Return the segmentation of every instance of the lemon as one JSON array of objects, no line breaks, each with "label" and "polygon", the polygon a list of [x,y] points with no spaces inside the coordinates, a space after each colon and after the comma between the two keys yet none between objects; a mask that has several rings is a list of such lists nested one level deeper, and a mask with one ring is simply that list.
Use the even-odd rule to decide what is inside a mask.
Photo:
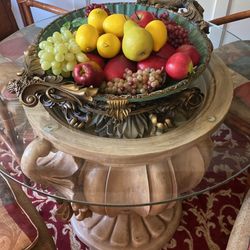
[{"label": "lemon", "polygon": [[103,23],[103,28],[106,33],[111,33],[117,36],[118,37],[123,37],[124,29],[124,25],[125,23],[128,19],[128,17],[122,14],[112,14],[105,19]]},{"label": "lemon", "polygon": [[97,45],[98,54],[105,58],[111,58],[117,55],[119,52],[121,48],[121,43],[118,37],[113,34],[109,33],[107,33],[102,35],[98,38]]},{"label": "lemon", "polygon": [[99,36],[98,30],[96,28],[89,24],[82,24],[78,29],[75,36],[76,43],[77,43],[83,52],[90,52],[96,49],[97,41],[97,40]]},{"label": "lemon", "polygon": [[106,18],[108,15],[106,11],[100,8],[95,8],[97,9],[93,9],[89,14],[88,19],[88,24],[92,25],[93,26],[98,30],[99,34],[102,34],[104,32],[103,27],[103,23]]},{"label": "lemon", "polygon": [[145,28],[152,36],[154,42],[153,49],[156,52],[160,50],[166,42],[168,38],[167,29],[165,25],[162,21],[158,20],[153,20],[147,24]]}]

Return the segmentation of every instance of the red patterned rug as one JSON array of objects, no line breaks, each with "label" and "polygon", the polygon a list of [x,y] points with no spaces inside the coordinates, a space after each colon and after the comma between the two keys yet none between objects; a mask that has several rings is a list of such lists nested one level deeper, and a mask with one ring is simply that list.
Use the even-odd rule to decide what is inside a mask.
[{"label": "red patterned rug", "polygon": [[[235,219],[239,210],[245,194],[247,190],[246,179],[246,173],[244,173],[227,183],[213,190],[183,201],[183,215],[181,223],[172,239],[163,249],[182,250],[222,250],[226,249],[227,242]],[[250,138],[242,135],[224,125],[213,135],[213,140],[216,146],[215,153],[212,164],[215,172],[220,168],[220,171],[225,170],[225,176],[229,169],[247,166],[250,162]],[[30,190],[26,190],[29,197],[43,218],[53,237],[58,250],[87,250],[88,247],[81,243],[75,235],[70,224],[58,221],[55,216],[57,205],[52,198],[42,196]],[[11,169],[13,173],[17,178],[21,178],[21,173],[10,152],[3,147],[0,148],[0,163],[6,167]],[[215,177],[211,174],[205,178],[205,182],[210,182]]]}]

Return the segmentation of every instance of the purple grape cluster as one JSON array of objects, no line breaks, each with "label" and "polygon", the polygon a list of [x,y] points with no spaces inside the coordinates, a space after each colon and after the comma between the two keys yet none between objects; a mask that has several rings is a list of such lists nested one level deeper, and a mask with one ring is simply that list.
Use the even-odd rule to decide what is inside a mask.
[{"label": "purple grape cluster", "polygon": [[85,15],[88,16],[90,12],[94,9],[99,8],[104,9],[109,16],[110,14],[110,12],[108,8],[103,4],[98,4],[92,3],[94,4],[87,5],[85,9]]},{"label": "purple grape cluster", "polygon": [[175,48],[177,48],[182,45],[185,44],[190,44],[189,38],[188,35],[188,31],[183,27],[178,24],[174,21],[169,19],[169,16],[167,12],[165,12],[159,16],[159,19],[163,21],[165,24],[167,28],[168,32],[168,43]]},{"label": "purple grape cluster", "polygon": [[143,70],[137,70],[139,71],[133,73],[130,69],[126,69],[124,74],[123,79],[119,78],[116,78],[111,81],[106,82],[102,85],[101,89],[102,93],[119,95],[124,94],[129,94],[133,95],[140,94],[149,93],[157,89],[163,85],[163,68],[162,70],[158,69],[156,70],[152,68],[147,68]]}]

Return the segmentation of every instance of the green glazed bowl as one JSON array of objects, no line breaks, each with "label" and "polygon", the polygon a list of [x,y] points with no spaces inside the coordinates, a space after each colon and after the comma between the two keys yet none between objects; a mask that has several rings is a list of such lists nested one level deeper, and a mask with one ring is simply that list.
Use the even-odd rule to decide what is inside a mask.
[{"label": "green glazed bowl", "polygon": [[[154,6],[147,5],[134,3],[108,3],[104,5],[109,9],[111,13],[121,13],[129,16],[133,14],[136,10],[146,10],[153,13],[159,15],[167,11],[169,15],[169,18],[185,28],[189,33],[189,39],[192,44],[197,48],[201,56],[201,60],[200,63],[195,70],[195,72],[185,79],[180,81],[168,81],[166,86],[163,88],[147,94],[138,94],[133,96],[129,95],[123,95],[118,97],[126,98],[130,102],[141,102],[148,101],[168,96],[180,91],[188,87],[193,81],[199,77],[206,68],[209,62],[212,51],[212,45],[205,32],[200,30],[199,26],[195,23],[177,13],[164,8],[158,8]],[[85,11],[85,7],[68,13],[65,15],[60,17],[47,26],[40,34],[38,38],[38,43],[46,39],[50,36],[56,31],[60,31],[60,29],[65,23],[70,22],[79,18],[84,18],[83,22],[87,23],[87,19],[84,15]],[[106,101],[109,99],[114,97],[114,95],[108,94],[99,94],[93,98],[99,101]]]}]

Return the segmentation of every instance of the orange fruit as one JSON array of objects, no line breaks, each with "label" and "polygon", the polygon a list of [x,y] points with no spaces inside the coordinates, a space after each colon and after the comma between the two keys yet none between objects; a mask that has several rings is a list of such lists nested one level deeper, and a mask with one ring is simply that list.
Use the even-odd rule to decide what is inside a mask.
[{"label": "orange fruit", "polygon": [[97,9],[93,9],[89,14],[88,19],[88,24],[92,25],[93,26],[98,30],[99,34],[102,34],[104,32],[103,27],[103,23],[106,18],[108,15],[106,11],[100,8],[95,8]]},{"label": "orange fruit", "polygon": [[90,52],[96,49],[97,41],[97,40],[99,36],[98,30],[96,28],[89,24],[84,24],[80,26],[77,31],[75,37],[76,42],[83,52]]},{"label": "orange fruit", "polygon": [[124,31],[124,25],[125,23],[129,18],[123,14],[111,14],[113,15],[109,15],[104,21],[103,24],[103,28],[106,34],[107,33],[111,33],[117,36],[118,37],[123,37]]},{"label": "orange fruit", "polygon": [[121,47],[121,43],[118,37],[113,34],[109,33],[107,33],[100,36],[97,41],[97,48],[99,55],[100,55],[105,58],[111,58],[117,55],[120,51]]}]

